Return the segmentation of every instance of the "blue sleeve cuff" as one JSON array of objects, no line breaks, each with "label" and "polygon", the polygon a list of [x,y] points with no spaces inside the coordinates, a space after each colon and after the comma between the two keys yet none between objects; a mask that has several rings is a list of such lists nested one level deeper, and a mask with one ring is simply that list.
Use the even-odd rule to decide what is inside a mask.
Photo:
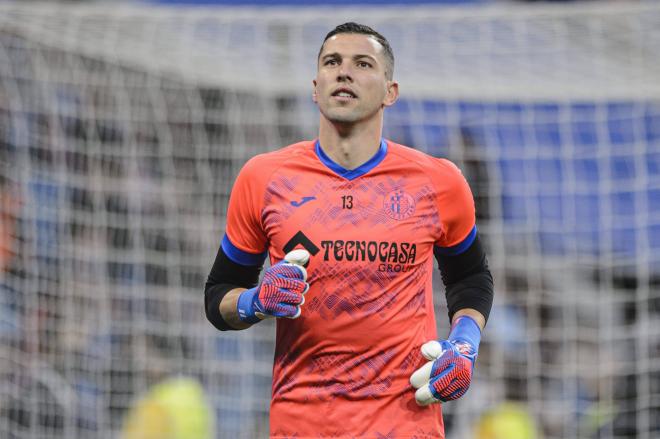
[{"label": "blue sleeve cuff", "polygon": [[241,321],[253,324],[258,322],[261,320],[256,316],[254,304],[255,297],[259,291],[255,288],[244,291],[239,297],[237,303],[237,310],[239,317]]},{"label": "blue sleeve cuff", "polygon": [[447,340],[461,341],[468,342],[477,352],[481,337],[481,331],[475,320],[471,316],[463,315],[458,317],[452,326],[451,331]]},{"label": "blue sleeve cuff", "polygon": [[477,229],[476,224],[463,241],[456,245],[450,247],[446,247],[434,246],[434,254],[437,256],[455,256],[460,254],[467,250],[472,244],[476,238],[477,234]]},{"label": "blue sleeve cuff", "polygon": [[223,237],[221,244],[223,250],[227,257],[237,264],[245,266],[258,266],[263,265],[267,255],[267,251],[257,254],[249,253],[242,250],[232,244],[226,233]]}]

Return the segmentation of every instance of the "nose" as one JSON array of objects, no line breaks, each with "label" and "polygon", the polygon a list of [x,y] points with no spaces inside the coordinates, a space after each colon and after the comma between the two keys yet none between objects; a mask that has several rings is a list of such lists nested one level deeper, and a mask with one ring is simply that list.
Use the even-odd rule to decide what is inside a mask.
[{"label": "nose", "polygon": [[349,63],[342,63],[339,68],[337,74],[337,79],[339,82],[352,81],[350,66],[346,65]]}]

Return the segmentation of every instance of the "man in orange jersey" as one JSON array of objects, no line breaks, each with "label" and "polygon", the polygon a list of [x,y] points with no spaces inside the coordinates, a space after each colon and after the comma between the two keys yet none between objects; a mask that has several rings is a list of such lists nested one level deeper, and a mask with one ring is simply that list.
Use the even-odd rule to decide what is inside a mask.
[{"label": "man in orange jersey", "polygon": [[[205,289],[206,316],[220,330],[244,329],[268,317],[277,317],[276,344],[270,417],[270,438],[444,438],[440,402],[460,398],[469,386],[481,335],[493,301],[493,282],[476,229],[474,203],[468,184],[455,165],[382,138],[383,110],[397,101],[399,85],[393,79],[394,57],[387,39],[369,27],[348,22],[329,32],[319,52],[317,75],[313,82],[313,99],[320,109],[319,137],[251,158],[238,175],[229,202],[226,231]],[[437,341],[433,303],[432,274],[434,257],[438,262],[445,285],[452,330],[446,340]],[[268,253],[272,264],[259,282],[259,272]]]}]

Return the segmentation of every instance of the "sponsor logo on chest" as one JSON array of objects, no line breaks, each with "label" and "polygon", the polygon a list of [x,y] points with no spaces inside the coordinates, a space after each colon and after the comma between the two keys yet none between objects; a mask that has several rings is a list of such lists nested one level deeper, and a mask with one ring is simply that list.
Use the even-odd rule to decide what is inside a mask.
[{"label": "sponsor logo on chest", "polygon": [[417,253],[417,247],[415,243],[382,241],[332,240],[325,240],[320,242],[323,250],[323,260],[340,262],[345,261],[374,262],[378,262],[378,271],[389,272],[407,272],[414,265]]},{"label": "sponsor logo on chest", "polygon": [[305,248],[315,257],[318,253],[324,261],[341,262],[370,262],[378,264],[378,271],[387,272],[407,272],[415,263],[417,255],[417,244],[408,242],[380,241],[352,240],[321,240],[320,248],[309,239],[302,231],[298,231],[290,241],[284,247],[284,251],[288,252],[298,246]]}]

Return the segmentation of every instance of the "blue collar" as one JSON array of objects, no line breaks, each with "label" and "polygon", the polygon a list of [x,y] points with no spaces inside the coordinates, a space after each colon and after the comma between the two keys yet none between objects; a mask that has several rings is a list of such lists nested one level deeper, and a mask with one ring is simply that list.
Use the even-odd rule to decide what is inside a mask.
[{"label": "blue collar", "polygon": [[367,161],[355,169],[347,169],[336,163],[324,152],[320,145],[320,141],[318,139],[315,144],[315,150],[318,157],[323,164],[336,174],[348,180],[352,180],[366,174],[367,173],[378,165],[385,157],[387,153],[387,144],[385,139],[381,139],[381,144],[376,154]]}]

